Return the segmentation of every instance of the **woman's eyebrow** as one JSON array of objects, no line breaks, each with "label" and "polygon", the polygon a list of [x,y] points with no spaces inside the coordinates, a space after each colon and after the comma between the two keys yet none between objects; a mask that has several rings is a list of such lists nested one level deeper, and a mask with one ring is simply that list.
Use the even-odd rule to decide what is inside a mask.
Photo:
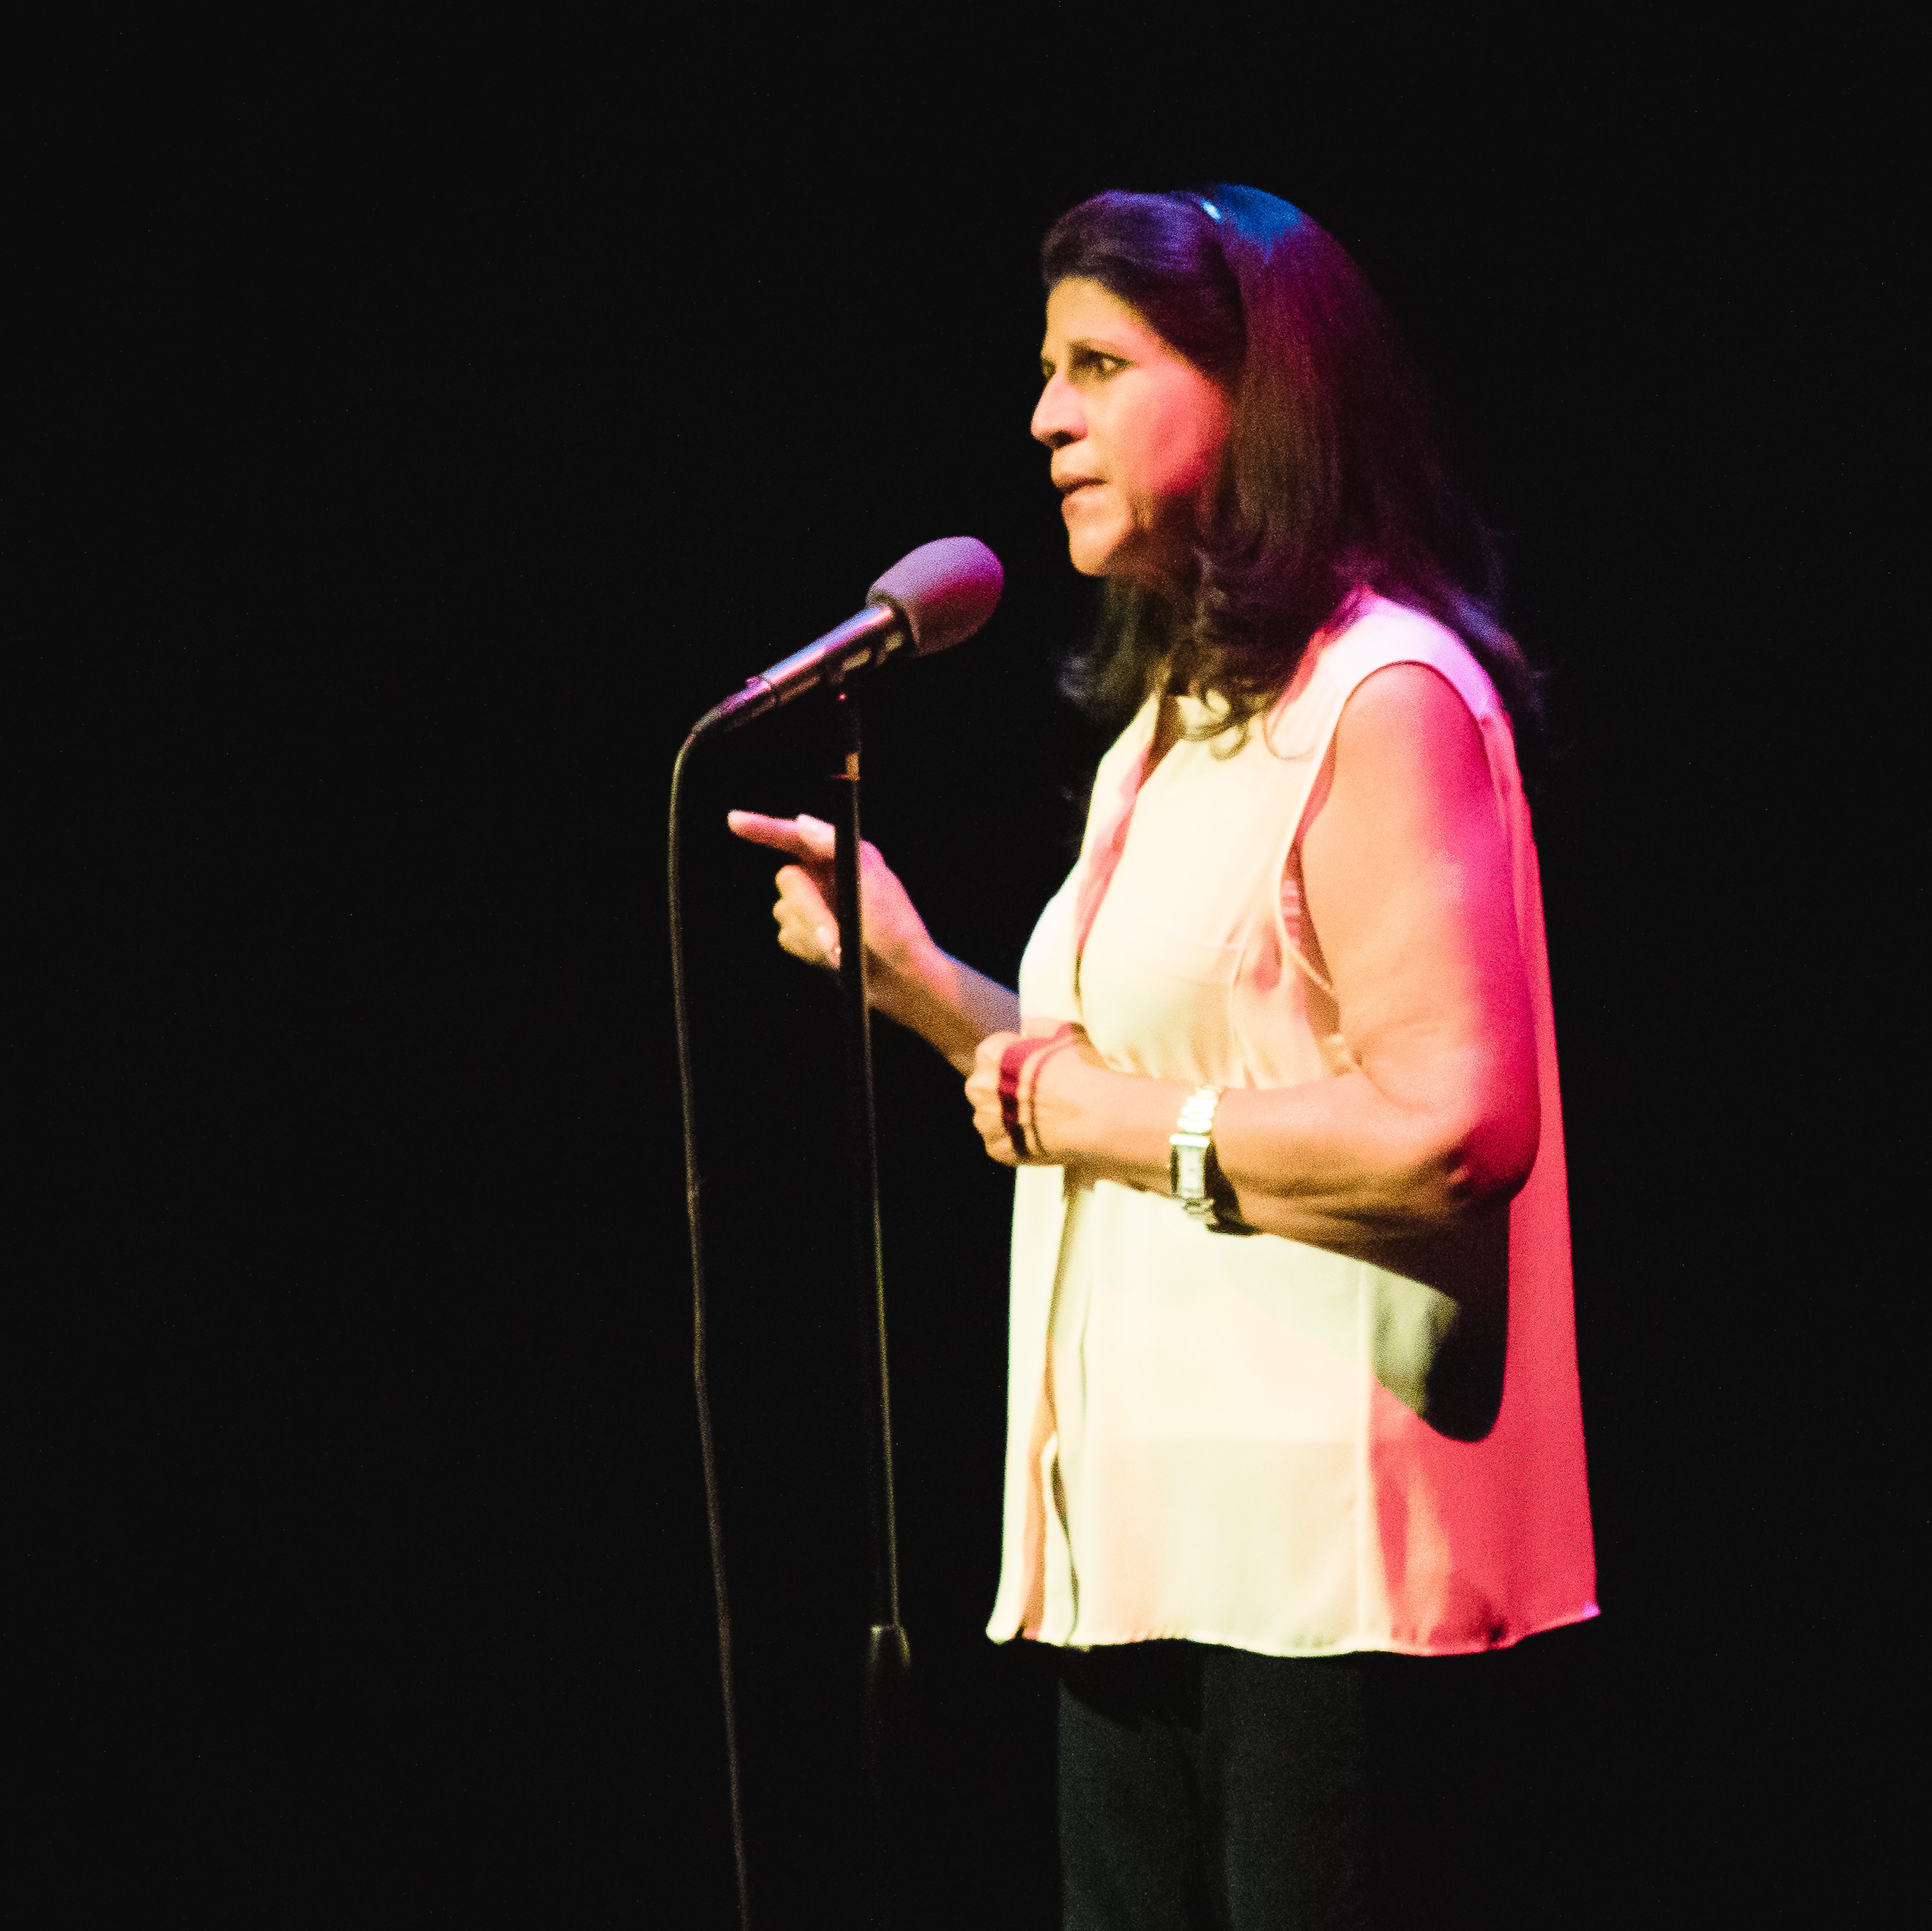
[{"label": "woman's eyebrow", "polygon": [[[1106,343],[1084,337],[1070,341],[1066,345],[1068,360],[1071,363],[1085,359],[1103,358],[1128,362],[1133,358],[1120,348],[1106,346]],[[1040,365],[1042,373],[1050,377],[1057,366],[1051,355],[1043,346],[1040,355]]]}]

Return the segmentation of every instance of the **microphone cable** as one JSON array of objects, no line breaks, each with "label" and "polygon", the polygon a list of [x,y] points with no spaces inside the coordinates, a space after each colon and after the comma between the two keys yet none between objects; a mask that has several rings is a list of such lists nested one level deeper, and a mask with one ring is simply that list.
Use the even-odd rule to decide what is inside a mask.
[{"label": "microphone cable", "polygon": [[671,778],[668,820],[668,886],[674,1017],[680,1078],[686,1198],[692,1287],[692,1370],[714,1595],[740,1931],[750,1931],[749,1886],[734,1690],[731,1636],[718,1486],[708,1387],[706,1306],[694,1102],[681,890],[681,816],[686,761],[700,734],[694,728],[676,754]]}]

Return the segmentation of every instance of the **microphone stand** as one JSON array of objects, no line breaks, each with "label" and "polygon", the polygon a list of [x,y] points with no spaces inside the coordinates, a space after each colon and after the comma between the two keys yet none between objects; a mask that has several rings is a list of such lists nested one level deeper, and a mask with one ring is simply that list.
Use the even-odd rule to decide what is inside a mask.
[{"label": "microphone stand", "polygon": [[862,735],[857,676],[843,679],[836,701],[845,742],[835,825],[835,859],[852,1235],[851,1267],[861,1333],[866,1469],[870,1626],[864,1667],[863,1741],[872,1849],[871,1913],[874,1931],[891,1931],[896,1921],[894,1879],[898,1835],[897,1824],[908,1699],[910,1660],[906,1633],[900,1622],[889,1378],[880,1222],[878,1147],[860,887],[860,774]]}]

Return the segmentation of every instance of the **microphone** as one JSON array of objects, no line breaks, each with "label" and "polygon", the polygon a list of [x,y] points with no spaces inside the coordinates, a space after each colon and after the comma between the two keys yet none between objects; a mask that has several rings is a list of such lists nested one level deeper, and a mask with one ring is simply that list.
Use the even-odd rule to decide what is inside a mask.
[{"label": "microphone", "polygon": [[731,730],[824,683],[836,683],[897,655],[930,655],[964,640],[982,627],[998,606],[1003,586],[1003,568],[990,547],[974,538],[954,537],[927,543],[904,556],[872,586],[865,610],[757,676],[700,718],[691,733],[694,738],[712,729]]}]

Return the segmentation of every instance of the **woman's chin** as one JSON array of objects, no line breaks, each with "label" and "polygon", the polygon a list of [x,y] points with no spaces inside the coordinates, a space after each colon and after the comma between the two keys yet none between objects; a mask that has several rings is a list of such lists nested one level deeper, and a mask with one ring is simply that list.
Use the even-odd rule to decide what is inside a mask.
[{"label": "woman's chin", "polygon": [[1076,529],[1069,532],[1069,557],[1076,572],[1090,577],[1103,577],[1114,573],[1124,547],[1121,537],[1116,532],[1084,532]]}]

